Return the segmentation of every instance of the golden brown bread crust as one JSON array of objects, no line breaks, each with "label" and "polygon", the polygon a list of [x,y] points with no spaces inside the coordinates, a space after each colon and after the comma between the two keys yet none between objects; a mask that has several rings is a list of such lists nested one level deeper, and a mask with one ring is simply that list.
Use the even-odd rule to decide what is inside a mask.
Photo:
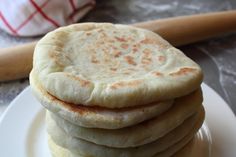
[{"label": "golden brown bread crust", "polygon": [[202,73],[200,67],[179,50],[173,47],[166,41],[156,34],[146,30],[124,25],[117,25],[106,23],[82,23],[60,28],[54,31],[49,33],[39,41],[35,49],[33,69],[36,73],[39,81],[46,91],[63,101],[72,103],[77,105],[81,104],[87,106],[99,106],[109,108],[121,108],[149,104],[155,102],[171,99],[189,94],[198,88],[202,80]]},{"label": "golden brown bread crust", "polygon": [[45,107],[49,110],[76,124],[81,125],[85,127],[92,127],[112,129],[116,129],[125,127],[136,124],[154,117],[161,114],[169,109],[173,105],[173,100],[169,100],[161,102],[157,102],[152,104],[131,107],[121,108],[116,108],[114,109],[97,106],[87,106],[65,102],[55,97],[45,90],[37,80],[37,77],[35,77],[34,71],[31,71],[30,78],[31,88],[34,94],[38,99],[44,107]]}]

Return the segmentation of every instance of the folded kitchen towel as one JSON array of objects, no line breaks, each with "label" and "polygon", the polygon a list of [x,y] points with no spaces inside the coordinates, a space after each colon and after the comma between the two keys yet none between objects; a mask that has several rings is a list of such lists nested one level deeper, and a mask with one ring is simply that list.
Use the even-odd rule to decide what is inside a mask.
[{"label": "folded kitchen towel", "polygon": [[66,25],[77,22],[80,19],[87,13],[95,6],[95,0],[1,0],[0,9],[0,28],[11,34],[15,36],[32,36],[41,35],[46,33],[58,27]]}]

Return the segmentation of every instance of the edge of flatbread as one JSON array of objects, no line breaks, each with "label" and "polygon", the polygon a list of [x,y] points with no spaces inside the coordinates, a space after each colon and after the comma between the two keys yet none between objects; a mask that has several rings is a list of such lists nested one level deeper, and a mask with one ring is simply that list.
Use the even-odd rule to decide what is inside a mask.
[{"label": "edge of flatbread", "polygon": [[80,105],[93,106],[101,106],[109,108],[121,108],[131,106],[143,105],[164,100],[172,99],[186,95],[199,88],[202,81],[202,73],[201,69],[196,63],[186,56],[179,50],[173,47],[158,35],[150,31],[125,25],[106,23],[81,23],[59,28],[49,33],[38,42],[35,49],[33,60],[33,69],[37,75],[39,81],[47,92],[63,101]]}]

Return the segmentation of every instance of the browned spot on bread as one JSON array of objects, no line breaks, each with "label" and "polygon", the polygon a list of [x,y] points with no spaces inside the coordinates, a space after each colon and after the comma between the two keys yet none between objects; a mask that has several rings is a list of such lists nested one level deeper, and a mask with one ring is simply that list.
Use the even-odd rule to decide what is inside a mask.
[{"label": "browned spot on bread", "polygon": [[140,44],[134,44],[132,50],[133,53],[135,53],[139,50],[137,49],[140,48]]},{"label": "browned spot on bread", "polygon": [[64,31],[56,31],[55,34],[56,39],[60,38],[58,39],[63,38],[64,38],[68,36],[69,33]]},{"label": "browned spot on bread", "polygon": [[106,63],[110,62],[110,59],[106,57],[104,60],[105,64]]},{"label": "browned spot on bread", "polygon": [[116,35],[115,39],[120,42],[127,42],[127,40],[126,39],[122,37],[117,37]]},{"label": "browned spot on bread", "polygon": [[152,59],[150,58],[142,57],[141,62],[143,64],[150,64],[152,61]]},{"label": "browned spot on bread", "polygon": [[[59,99],[53,95],[51,94],[47,91],[38,83],[36,83],[37,89],[41,93],[43,97],[45,97],[47,101],[46,102],[46,103],[50,103],[60,105],[66,108],[70,111],[72,111],[79,114],[83,114],[87,112],[88,110],[82,106],[81,105],[77,105],[67,102],[63,101]],[[93,112],[93,110],[89,110],[89,112]]]},{"label": "browned spot on bread", "polygon": [[117,68],[110,68],[111,71],[117,71]]},{"label": "browned spot on bread", "polygon": [[109,52],[107,48],[102,48],[102,50],[106,56],[110,53]]},{"label": "browned spot on bread", "polygon": [[81,105],[77,105],[72,103],[66,102],[59,99],[48,92],[45,93],[48,95],[46,95],[49,100],[51,100],[51,103],[56,102],[58,104],[63,106],[68,109],[68,110],[79,114],[82,115],[89,112],[92,113],[90,112],[94,112],[93,110],[89,110],[89,109]]},{"label": "browned spot on bread", "polygon": [[60,48],[64,47],[64,43],[63,43],[60,41],[56,40],[54,44],[58,47]]},{"label": "browned spot on bread", "polygon": [[109,40],[107,41],[111,43],[112,43],[116,42],[115,41],[111,39]]},{"label": "browned spot on bread", "polygon": [[122,81],[115,83],[110,86],[111,89],[116,89],[126,87],[133,87],[138,86],[141,82],[142,84],[142,80],[134,80],[132,81],[127,82],[123,81]]},{"label": "browned spot on bread", "polygon": [[47,94],[47,98],[49,98],[52,102],[53,104],[53,102],[63,106],[68,109],[68,110],[78,114],[83,115],[90,113],[94,113],[105,110],[107,109],[104,109],[98,106],[95,106],[91,107],[85,106],[81,104],[76,104],[63,101],[54,96],[48,92],[46,92]]},{"label": "browned spot on bread", "polygon": [[130,75],[132,73],[128,72],[123,72],[124,75]]},{"label": "browned spot on bread", "polygon": [[141,61],[142,64],[150,64],[152,61],[152,59],[150,55],[151,55],[151,50],[147,49],[144,49],[143,54]]},{"label": "browned spot on bread", "polygon": [[187,75],[188,73],[192,73],[196,71],[197,71],[197,69],[191,68],[184,67],[186,68],[182,68],[176,72],[171,73],[168,75],[172,76],[176,76]]},{"label": "browned spot on bread", "polygon": [[138,43],[137,42],[136,47],[140,48],[142,46],[140,45],[142,44]]},{"label": "browned spot on bread", "polygon": [[73,75],[68,73],[65,73],[66,77],[68,77],[79,82],[82,87],[84,87],[88,86],[92,84],[90,81],[86,80],[83,79],[78,76]]},{"label": "browned spot on bread", "polygon": [[90,51],[88,52],[91,52],[92,55],[95,55],[97,53],[95,49],[92,47],[90,47]]},{"label": "browned spot on bread", "polygon": [[132,42],[136,41],[131,37],[127,37],[127,40]]},{"label": "browned spot on bread", "polygon": [[112,49],[117,50],[118,48],[112,45],[111,44]]},{"label": "browned spot on bread", "polygon": [[162,62],[165,61],[166,57],[165,59],[165,56],[158,56],[158,61]]},{"label": "browned spot on bread", "polygon": [[101,33],[102,37],[107,37],[107,34],[103,32]]},{"label": "browned spot on bread", "polygon": [[92,59],[91,62],[95,64],[99,63],[99,61],[95,59]]},{"label": "browned spot on bread", "polygon": [[65,66],[61,61],[60,63],[60,53],[56,51],[50,51],[49,53],[49,57],[53,60],[56,65],[62,68]]},{"label": "browned spot on bread", "polygon": [[146,49],[143,50],[144,55],[147,57],[151,55],[151,50],[146,48]]},{"label": "browned spot on bread", "polygon": [[141,47],[140,43],[136,43],[138,44],[134,44],[133,47],[134,48],[140,48]]},{"label": "browned spot on bread", "polygon": [[168,48],[169,45],[159,40],[149,38],[145,38],[145,39],[139,42],[142,44],[154,44],[158,46],[159,48],[163,49]]},{"label": "browned spot on bread", "polygon": [[132,72],[137,71],[133,68],[126,68],[128,69],[124,70],[122,74],[126,75],[130,75]]},{"label": "browned spot on bread", "polygon": [[124,56],[125,61],[129,64],[134,65],[134,66],[138,64],[135,62],[133,57],[131,56]]},{"label": "browned spot on bread", "polygon": [[95,56],[93,55],[92,54],[91,61],[91,62],[96,64],[99,63],[99,62]]},{"label": "browned spot on bread", "polygon": [[137,48],[133,48],[132,51],[134,53],[135,53],[139,50]]},{"label": "browned spot on bread", "polygon": [[63,51],[63,47],[59,47],[57,46],[52,49],[56,51],[59,52]]},{"label": "browned spot on bread", "polygon": [[127,44],[122,43],[121,46],[121,48],[126,49],[128,49],[129,45]]},{"label": "browned spot on bread", "polygon": [[153,75],[160,77],[158,76],[163,76],[163,73],[156,71],[157,72],[152,72],[152,74],[155,74]]},{"label": "browned spot on bread", "polygon": [[121,51],[114,51],[114,57],[116,57],[116,58],[121,56],[122,52],[121,54]]},{"label": "browned spot on bread", "polygon": [[102,29],[98,29],[97,32],[100,32],[98,33],[105,31]]},{"label": "browned spot on bread", "polygon": [[97,47],[101,47],[100,46],[105,44],[106,43],[102,40],[97,41],[95,44]]},{"label": "browned spot on bread", "polygon": [[86,35],[89,36],[91,35],[91,32],[87,32]]},{"label": "browned spot on bread", "polygon": [[145,44],[152,44],[156,43],[155,40],[149,38],[145,38],[145,39],[140,41],[140,43]]}]

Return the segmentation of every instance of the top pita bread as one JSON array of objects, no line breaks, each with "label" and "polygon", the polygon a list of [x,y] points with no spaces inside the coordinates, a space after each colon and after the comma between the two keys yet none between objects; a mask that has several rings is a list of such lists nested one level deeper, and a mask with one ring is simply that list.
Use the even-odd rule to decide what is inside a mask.
[{"label": "top pita bread", "polygon": [[33,65],[33,69],[37,74],[39,80],[44,88],[51,94],[63,101],[76,104],[81,104],[89,106],[101,106],[111,108],[119,108],[131,106],[142,105],[163,100],[171,99],[185,95],[197,89],[202,81],[202,73],[200,67],[180,51],[172,46],[158,35],[150,31],[129,26],[123,25],[116,25],[108,23],[82,23],[60,28],[48,34],[39,41],[35,49]]}]

